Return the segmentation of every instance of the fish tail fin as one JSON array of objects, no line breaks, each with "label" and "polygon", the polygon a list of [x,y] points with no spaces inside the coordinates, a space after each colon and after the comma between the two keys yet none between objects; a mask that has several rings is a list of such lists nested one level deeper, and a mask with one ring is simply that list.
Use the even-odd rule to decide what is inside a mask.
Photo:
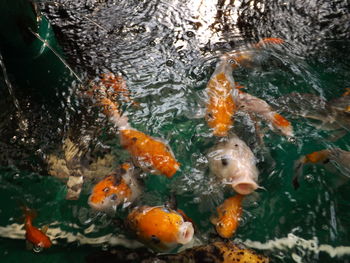
[{"label": "fish tail fin", "polygon": [[31,225],[31,223],[37,216],[37,212],[34,210],[23,204],[20,207],[23,213],[24,217],[24,221],[26,225],[29,224]]},{"label": "fish tail fin", "polygon": [[273,126],[280,130],[284,135],[289,137],[293,137],[293,128],[290,122],[285,118],[281,115],[277,113],[273,113],[272,120],[272,122]]},{"label": "fish tail fin", "polygon": [[259,42],[255,44],[255,48],[262,48],[266,46],[273,45],[280,45],[284,43],[285,41],[283,39],[279,38],[265,38],[259,41]]},{"label": "fish tail fin", "polygon": [[108,117],[109,117],[110,121],[114,124],[119,128],[124,128],[129,126],[128,120],[127,116],[122,114],[119,110],[118,104],[115,102],[114,102],[108,98],[104,97],[106,98],[102,98],[99,102],[103,109],[103,113]]},{"label": "fish tail fin", "polygon": [[307,160],[305,156],[304,156],[299,159],[295,161],[293,171],[294,169],[294,175],[292,179],[292,183],[295,190],[297,190],[300,186],[299,182],[299,178],[302,176],[303,172],[303,169],[306,162],[307,164]]}]

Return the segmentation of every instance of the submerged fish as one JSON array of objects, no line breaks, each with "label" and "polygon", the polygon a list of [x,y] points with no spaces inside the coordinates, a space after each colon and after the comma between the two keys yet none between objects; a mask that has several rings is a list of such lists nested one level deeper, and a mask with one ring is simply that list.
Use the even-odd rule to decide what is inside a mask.
[{"label": "submerged fish", "polygon": [[131,203],[139,196],[141,192],[140,185],[135,175],[135,170],[133,166],[128,163],[124,163],[116,172],[108,176],[96,184],[93,188],[88,200],[88,204],[95,210],[108,212],[111,211],[115,211],[118,205],[122,204],[127,205]]},{"label": "submerged fish", "polygon": [[225,184],[229,184],[238,193],[244,195],[250,194],[259,187],[257,183],[259,173],[256,164],[256,159],[253,153],[246,143],[240,139],[236,135],[232,135],[231,137],[212,148],[208,154],[209,166],[211,173],[216,176]]},{"label": "submerged fish", "polygon": [[315,94],[301,93],[294,92],[281,97],[276,101],[277,105],[283,110],[297,116],[301,116],[310,120],[312,125],[319,129],[331,131],[340,131],[341,133],[337,138],[345,135],[350,128],[350,96],[343,94],[343,96],[328,101],[323,98]]},{"label": "submerged fish", "polygon": [[217,207],[217,216],[211,217],[211,223],[214,224],[217,232],[222,238],[231,238],[235,232],[239,224],[239,221],[242,214],[242,208],[241,204],[244,196],[239,194],[233,197],[227,198],[224,203]]},{"label": "submerged fish", "polygon": [[126,221],[128,226],[136,235],[139,240],[154,249],[162,251],[172,249],[181,244],[188,244],[192,239],[194,232],[193,226],[191,222],[187,222],[181,214],[176,211],[163,206],[157,206],[153,207],[147,206],[143,206],[134,209],[127,217]]},{"label": "submerged fish", "polygon": [[160,255],[156,257],[156,261],[145,261],[148,262],[152,262],[185,263],[202,263],[206,262],[217,263],[229,263],[238,262],[242,263],[246,262],[253,263],[269,263],[269,258],[258,254],[251,249],[243,248],[233,243],[233,242],[228,241],[226,242],[216,242],[206,245],[199,246],[187,249],[177,254],[167,255]]},{"label": "submerged fish", "polygon": [[236,99],[239,110],[245,111],[249,113],[253,113],[258,115],[265,119],[274,129],[279,131],[285,136],[290,137],[294,137],[293,128],[290,122],[281,115],[273,110],[269,104],[266,101],[244,92],[239,92]]},{"label": "submerged fish", "polygon": [[[162,141],[146,134],[131,127],[126,116],[121,114],[118,108],[118,104],[106,96],[101,96],[93,98],[97,100],[99,105],[103,106],[103,113],[108,117],[110,121],[118,127],[119,131],[119,136],[121,144],[131,155],[135,164],[143,170],[155,174],[164,174],[169,178],[173,176],[179,168],[179,164],[176,160],[170,148]],[[94,89],[99,89],[95,85]],[[101,90],[102,86],[100,86]]]},{"label": "submerged fish", "polygon": [[224,263],[268,263],[270,259],[251,250],[243,247],[243,246],[234,244],[232,241],[226,241],[224,242],[216,242],[205,245],[202,245],[190,248],[175,254],[156,254],[146,249],[142,248],[130,249],[122,247],[114,247],[109,251],[103,251],[93,252],[86,257],[86,263],[100,263],[104,262],[133,263],[137,262],[144,263]]},{"label": "submerged fish", "polygon": [[327,149],[319,151],[314,152],[301,157],[300,159],[295,162],[294,169],[295,174],[293,178],[293,185],[295,189],[299,188],[299,177],[302,175],[304,166],[306,164],[323,164],[329,171],[333,172],[337,169],[345,176],[344,180],[348,181],[350,172],[350,152],[337,148]]},{"label": "submerged fish", "polygon": [[48,248],[52,246],[52,243],[49,237],[46,235],[47,227],[46,227],[41,230],[40,230],[34,226],[33,225],[32,223],[36,215],[33,211],[26,207],[23,208],[23,209],[25,217],[24,226],[26,233],[25,232],[26,241],[28,242],[36,248],[42,249],[43,248]]}]

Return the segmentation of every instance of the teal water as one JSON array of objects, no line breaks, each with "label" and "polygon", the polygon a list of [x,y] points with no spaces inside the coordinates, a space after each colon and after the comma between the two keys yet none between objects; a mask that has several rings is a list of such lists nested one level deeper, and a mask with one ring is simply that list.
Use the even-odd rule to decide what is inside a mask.
[{"label": "teal water", "polygon": [[[133,239],[122,226],[119,219],[125,216],[126,211],[119,211],[113,216],[91,211],[87,203],[87,199],[92,186],[91,180],[86,182],[79,200],[75,201],[65,200],[66,188],[60,179],[49,176],[42,158],[60,148],[63,140],[72,127],[80,126],[76,133],[87,134],[96,127],[100,130],[90,142],[94,145],[102,144],[110,148],[120,163],[129,157],[120,147],[115,132],[105,121],[102,115],[90,114],[96,118],[93,126],[75,125],[71,122],[86,114],[85,107],[97,111],[90,105],[85,105],[75,92],[77,80],[53,53],[46,47],[41,54],[35,47],[25,61],[25,56],[17,56],[9,51],[3,54],[9,77],[14,87],[14,95],[20,102],[21,109],[14,107],[5,82],[1,82],[1,138],[0,201],[0,252],[1,262],[84,262],[84,258],[94,251],[105,250],[116,244],[115,237],[124,234],[129,241]],[[160,205],[167,201],[171,192],[176,194],[179,208],[195,221],[198,228],[197,239],[205,243],[215,232],[208,219],[220,202],[233,193],[218,186],[208,173],[206,153],[216,142],[207,126],[203,117],[205,103],[203,96],[206,84],[215,66],[217,52],[200,52],[205,34],[199,32],[195,37],[186,39],[187,47],[182,47],[183,58],[170,40],[173,32],[160,25],[162,34],[155,37],[155,45],[146,45],[153,24],[144,22],[145,31],[127,30],[123,31],[125,41],[133,41],[138,44],[129,46],[117,41],[118,54],[112,54],[110,58],[124,74],[135,101],[139,102],[139,107],[124,105],[133,127],[153,136],[167,140],[181,166],[181,170],[171,179],[148,174],[145,180],[145,188],[141,204]],[[307,119],[285,112],[285,116],[292,121],[297,141],[291,142],[268,130],[264,140],[269,152],[263,153],[254,148],[259,159],[259,184],[263,187],[245,201],[242,221],[233,239],[259,250],[272,258],[273,262],[348,262],[350,253],[349,226],[349,182],[337,186],[340,174],[328,172],[323,166],[307,166],[300,181],[301,185],[297,191],[292,188],[293,163],[302,155],[332,146],[350,150],[348,134],[334,142],[327,140],[332,133],[315,128]],[[323,41],[324,52],[301,55],[294,52],[299,47],[293,42],[274,49],[262,51],[258,65],[252,68],[242,68],[233,73],[235,80],[246,87],[248,92],[274,105],[278,97],[294,92],[317,94],[329,100],[339,97],[350,85],[349,41]],[[22,202],[36,210],[38,215],[34,225],[41,226],[48,224],[55,236],[53,248],[38,253],[26,250],[23,232],[19,231],[20,227],[9,228],[22,223],[21,206]],[[237,134],[250,143],[251,137],[243,117],[237,117],[235,123]],[[321,245],[330,245],[334,253],[336,247],[347,246],[346,255],[333,258]],[[91,238],[106,237],[101,240],[93,242],[81,236]],[[22,130],[18,124],[21,120],[28,124]],[[60,50],[51,34],[50,38],[55,48]],[[150,4],[144,8],[150,13],[153,8]],[[131,241],[125,244],[131,247],[138,246]],[[177,22],[176,11],[175,6],[172,14]],[[305,246],[305,241],[314,241]]]}]

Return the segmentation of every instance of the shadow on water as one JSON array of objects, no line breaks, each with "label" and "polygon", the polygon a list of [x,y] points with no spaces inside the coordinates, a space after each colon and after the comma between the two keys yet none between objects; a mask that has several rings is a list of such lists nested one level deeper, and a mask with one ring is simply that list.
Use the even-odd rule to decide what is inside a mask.
[{"label": "shadow on water", "polygon": [[[300,180],[300,189],[294,190],[292,183],[294,161],[306,154],[334,146],[350,151],[347,112],[334,122],[343,126],[336,130],[319,128],[304,114],[306,110],[316,110],[321,121],[328,117],[332,108],[322,108],[305,94],[310,94],[330,104],[350,88],[350,7],[347,1],[231,1],[167,1],[163,0],[103,1],[61,0],[57,1],[37,1],[42,20],[37,30],[65,59],[85,84],[105,72],[122,73],[135,101],[139,103],[137,108],[128,103],[123,106],[134,127],[148,134],[168,140],[182,168],[172,180],[150,175],[145,179],[145,191],[141,204],[160,205],[167,201],[170,191],[177,193],[179,205],[198,226],[197,242],[207,243],[215,232],[208,219],[220,202],[233,192],[222,190],[208,174],[206,154],[215,141],[203,117],[205,105],[205,88],[219,56],[228,51],[246,47],[265,37],[279,37],[287,41],[282,46],[262,51],[257,55],[255,67],[237,69],[232,75],[250,93],[265,100],[292,120],[297,140],[293,143],[270,131],[265,135],[268,157],[258,151],[261,189],[249,197],[244,205],[243,218],[233,240],[240,241],[269,255],[276,262],[350,262],[348,180],[341,181],[342,171],[328,171],[323,165],[306,165]],[[21,212],[18,201],[27,203],[38,211],[37,225],[54,224],[56,247],[40,254],[42,262],[47,262],[43,256],[47,253],[54,263],[71,259],[68,253],[75,253],[81,262],[93,246],[106,250],[123,242],[112,238],[128,234],[118,220],[107,215],[91,211],[86,201],[96,178],[92,175],[84,186],[79,200],[71,201],[65,200],[64,176],[58,172],[52,178],[48,160],[64,159],[64,146],[68,137],[80,150],[79,159],[71,164],[70,169],[92,163],[99,156],[112,155],[116,164],[128,159],[128,154],[122,150],[113,127],[109,126],[98,110],[78,95],[79,82],[53,53],[34,37],[29,38],[23,47],[4,41],[12,36],[1,33],[0,46],[3,75],[0,84],[0,165],[1,198],[0,219],[2,241],[8,245],[1,246],[1,257],[12,263],[14,250],[21,257],[34,257],[32,252],[24,252],[24,240],[14,241],[7,238],[24,239],[24,231],[15,224],[21,223]],[[243,117],[237,117],[235,124],[242,138],[253,145]],[[292,91],[300,93],[303,99],[292,105],[283,103]],[[102,259],[111,257],[97,252],[88,258]],[[134,248],[138,247],[130,240],[121,244]],[[343,137],[336,137],[339,130],[346,131]],[[14,225],[13,233],[4,231]],[[121,218],[127,211],[120,211]]]}]

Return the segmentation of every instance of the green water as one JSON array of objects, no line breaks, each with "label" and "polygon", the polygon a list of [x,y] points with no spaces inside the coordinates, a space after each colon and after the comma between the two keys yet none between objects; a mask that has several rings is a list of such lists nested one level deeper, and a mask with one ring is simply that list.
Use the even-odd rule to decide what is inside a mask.
[{"label": "green water", "polygon": [[[115,217],[91,211],[86,201],[93,183],[86,181],[79,201],[65,201],[65,187],[62,181],[48,175],[37,151],[48,152],[60,147],[63,137],[72,125],[71,120],[82,114],[79,110],[86,107],[72,90],[76,87],[68,70],[47,47],[40,52],[40,41],[35,40],[33,46],[28,48],[29,54],[17,56],[15,52],[5,48],[4,59],[17,98],[20,102],[20,110],[14,107],[6,86],[1,81],[1,125],[2,161],[6,159],[0,170],[0,221],[1,231],[0,262],[84,262],[84,258],[89,254],[109,247],[108,240],[85,245],[82,235],[92,238],[125,234],[127,239],[132,239],[115,218],[124,218],[126,211],[118,211]],[[216,142],[207,126],[203,117],[204,102],[202,98],[206,84],[215,66],[216,59],[211,55],[189,51],[189,57],[198,56],[193,62],[172,55],[173,50],[163,52],[167,47],[165,40],[160,46],[134,47],[136,54],[126,53],[127,48],[120,48],[117,68],[122,68],[135,101],[140,103],[139,107],[124,106],[129,115],[132,126],[148,134],[167,140],[181,166],[181,170],[171,179],[153,175],[146,175],[144,192],[140,204],[160,205],[167,201],[171,191],[176,194],[179,207],[197,224],[196,238],[205,244],[215,231],[208,220],[217,205],[233,193],[217,185],[208,173],[205,154]],[[316,239],[317,245],[350,246],[349,230],[350,224],[349,183],[334,188],[340,175],[326,171],[323,166],[309,166],[305,168],[300,188],[295,191],[292,186],[293,164],[301,155],[333,146],[350,150],[349,134],[334,142],[327,140],[331,133],[317,129],[306,120],[285,112],[287,118],[292,120],[297,142],[291,142],[269,130],[264,140],[269,153],[256,152],[259,159],[259,184],[263,187],[245,201],[242,221],[233,239],[237,241],[258,241],[264,244],[286,238],[291,234],[308,241]],[[292,44],[263,52],[262,64],[250,69],[240,69],[234,72],[234,79],[246,87],[248,92],[273,104],[275,99],[292,91],[317,94],[328,99],[339,97],[350,85],[349,41],[330,41],[322,43],[326,49],[321,55],[314,54],[306,57],[294,55]],[[53,247],[39,253],[26,250],[24,236],[4,231],[10,225],[22,223],[22,213],[19,206],[24,203],[39,213],[34,223],[37,227],[49,224],[50,228],[59,229]],[[327,252],[316,253],[311,246],[305,248],[300,240],[289,245],[272,246],[259,250],[272,258],[274,262],[346,262],[350,261],[349,252],[340,258],[331,258]],[[94,142],[110,146],[121,162],[129,157],[120,147],[113,130],[105,123],[103,115],[96,115],[98,125],[106,125]],[[237,117],[235,124],[238,135],[248,142],[252,140],[242,117]],[[18,116],[28,120],[29,128],[23,131],[16,126]],[[49,28],[46,37],[59,50]],[[126,34],[127,38],[143,38],[142,34]],[[44,20],[41,29],[49,26]],[[165,63],[171,58],[174,64]],[[194,46],[199,43],[189,41]],[[133,248],[135,243],[128,243]]]}]

